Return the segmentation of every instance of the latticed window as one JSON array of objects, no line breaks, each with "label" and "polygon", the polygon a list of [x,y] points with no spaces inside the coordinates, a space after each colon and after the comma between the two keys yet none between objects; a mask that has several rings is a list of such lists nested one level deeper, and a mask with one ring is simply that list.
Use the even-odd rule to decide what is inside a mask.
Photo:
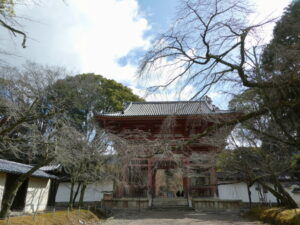
[{"label": "latticed window", "polygon": [[195,173],[194,177],[191,178],[191,186],[193,187],[197,187],[202,186],[209,185],[210,181],[209,183],[209,173],[207,171],[198,169],[198,170],[195,171]]}]

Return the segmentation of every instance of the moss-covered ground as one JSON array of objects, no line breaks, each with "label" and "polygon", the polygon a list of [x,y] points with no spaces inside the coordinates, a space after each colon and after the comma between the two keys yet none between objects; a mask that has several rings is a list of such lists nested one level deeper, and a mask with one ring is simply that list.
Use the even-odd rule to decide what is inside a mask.
[{"label": "moss-covered ground", "polygon": [[[13,217],[10,218],[8,224],[11,225],[84,225],[92,225],[97,224],[100,220],[96,215],[91,212],[87,210],[73,210],[69,212],[67,211],[59,211],[48,213],[39,213],[34,216],[34,215],[19,216]],[[7,224],[7,220],[0,220],[0,225],[5,225]]]}]

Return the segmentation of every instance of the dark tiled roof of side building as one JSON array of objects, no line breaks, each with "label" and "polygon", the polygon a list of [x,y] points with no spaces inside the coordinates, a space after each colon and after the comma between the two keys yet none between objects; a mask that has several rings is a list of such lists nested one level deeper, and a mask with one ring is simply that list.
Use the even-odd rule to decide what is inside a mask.
[{"label": "dark tiled roof of side building", "polygon": [[47,172],[52,171],[59,170],[63,167],[59,164],[51,164],[53,165],[49,165],[41,167],[40,170]]},{"label": "dark tiled roof of side building", "polygon": [[205,101],[164,101],[160,102],[158,101],[156,102],[132,102],[128,103],[123,111],[112,113],[105,113],[99,115],[108,116],[118,116],[116,117],[123,116],[157,116],[180,115],[196,115],[207,114],[224,113],[228,113],[233,111],[221,110],[213,105],[208,103]]},{"label": "dark tiled roof of side building", "polygon": [[[23,174],[29,171],[33,166],[25,164],[15,162],[2,159],[0,159],[0,171],[2,172],[14,174]],[[32,174],[32,176],[37,177],[49,178],[53,179],[57,179],[57,177],[49,174],[39,169]]]}]

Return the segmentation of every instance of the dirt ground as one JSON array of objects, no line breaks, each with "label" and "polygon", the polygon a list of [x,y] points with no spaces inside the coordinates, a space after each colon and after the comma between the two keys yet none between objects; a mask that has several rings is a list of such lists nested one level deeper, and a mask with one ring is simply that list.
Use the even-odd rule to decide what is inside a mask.
[{"label": "dirt ground", "polygon": [[233,212],[205,212],[189,210],[179,210],[173,209],[171,210],[154,210],[132,211],[120,211],[114,212],[114,216],[105,221],[104,221],[99,224],[104,225],[258,225],[263,223],[255,221],[251,221],[247,219],[240,216],[239,213]]}]

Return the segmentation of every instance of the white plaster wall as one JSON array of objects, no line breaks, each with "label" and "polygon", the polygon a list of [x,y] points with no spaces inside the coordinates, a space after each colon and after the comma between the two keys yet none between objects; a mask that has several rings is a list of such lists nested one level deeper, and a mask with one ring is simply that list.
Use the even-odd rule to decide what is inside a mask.
[{"label": "white plaster wall", "polygon": [[26,198],[25,207],[24,211],[29,213],[37,211],[42,211],[46,209],[49,194],[50,184],[50,179],[40,178],[34,177],[30,177],[28,185],[28,188]]},{"label": "white plaster wall", "polygon": [[[86,189],[84,197],[84,202],[86,202],[101,201],[103,197],[103,191],[112,191],[113,189],[113,182],[107,181],[109,182],[103,182],[99,183],[89,184]],[[68,202],[69,200],[70,195],[71,183],[69,182],[63,182],[59,184],[58,190],[56,196],[56,202]],[[80,194],[80,190],[77,196],[76,201],[79,201]],[[76,191],[77,185],[75,185],[74,192]]]},{"label": "white plaster wall", "polygon": [[[247,187],[245,183],[237,183],[235,184],[223,184],[218,186],[219,196],[220,199],[225,200],[241,200],[244,202],[249,202]],[[300,207],[300,193],[294,193],[292,192],[295,187],[299,187],[296,185],[290,187],[285,189],[291,196]],[[255,184],[250,188],[251,192],[252,202],[261,202],[260,197],[258,192],[255,188],[257,187],[257,184]],[[275,197],[269,192],[265,194],[268,203],[269,202],[275,203],[277,202]]]},{"label": "white plaster wall", "polygon": [[[244,202],[249,202],[247,187],[245,183],[238,183],[234,184],[226,184],[218,185],[219,198],[223,200],[241,200]],[[261,202],[259,192],[256,190],[257,184],[255,184],[250,187],[252,202]],[[269,192],[264,194],[267,202],[276,202],[276,198]]]},{"label": "white plaster wall", "polygon": [[6,174],[2,173],[0,173],[0,207],[1,209],[3,195],[4,193],[6,178]]}]

